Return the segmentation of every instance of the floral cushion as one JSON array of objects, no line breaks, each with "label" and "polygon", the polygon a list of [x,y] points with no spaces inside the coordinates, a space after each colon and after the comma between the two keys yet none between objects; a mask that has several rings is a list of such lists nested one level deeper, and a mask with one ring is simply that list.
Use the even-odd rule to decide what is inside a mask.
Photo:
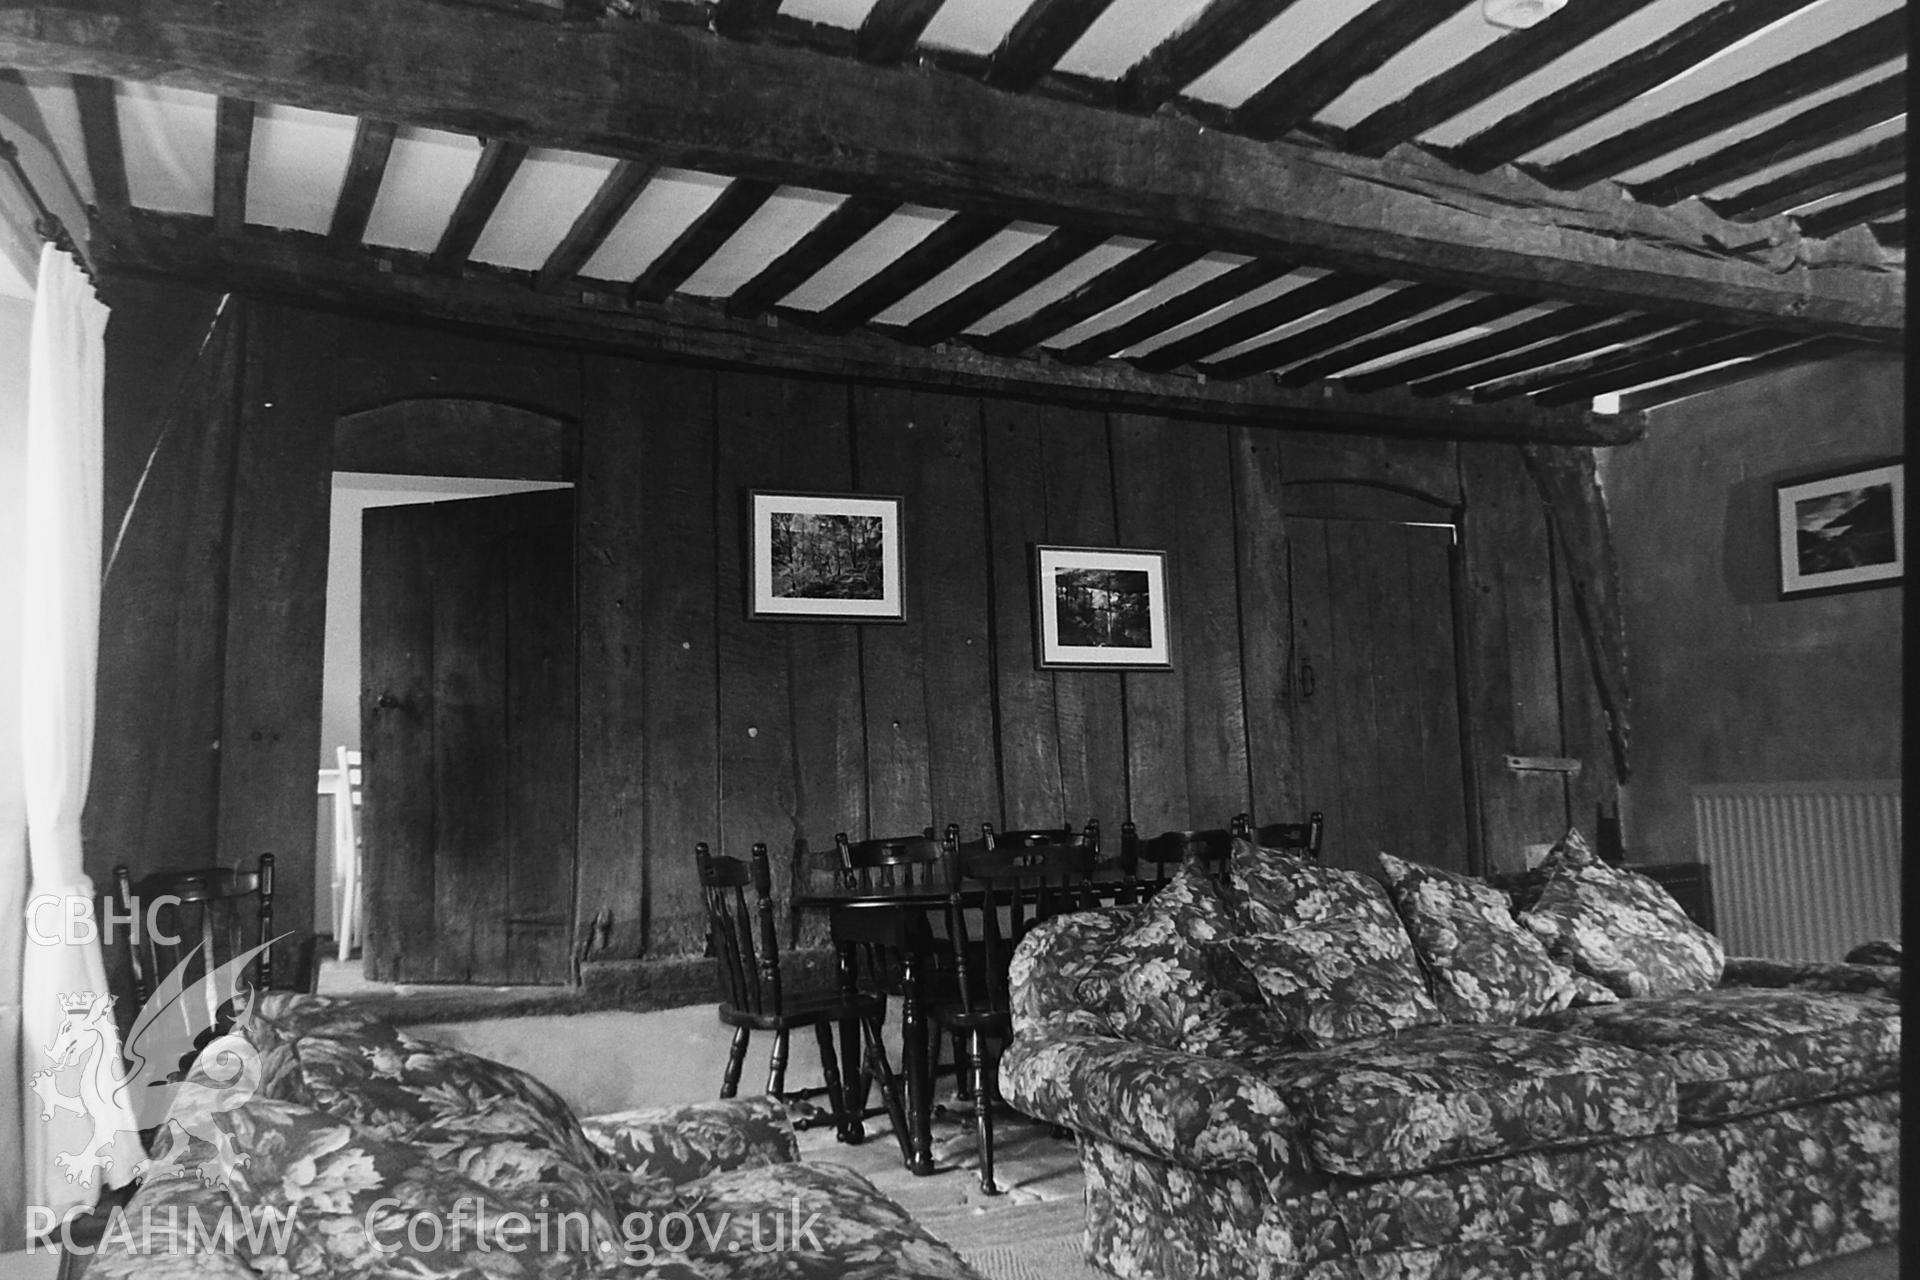
[{"label": "floral cushion", "polygon": [[1416,949],[1439,1008],[1452,1022],[1513,1022],[1570,1007],[1579,997],[1572,972],[1549,958],[1543,945],[1514,921],[1505,892],[1443,869],[1403,860],[1383,852],[1378,855],[1389,896]]},{"label": "floral cushion", "polygon": [[1148,901],[1130,929],[1109,942],[1079,986],[1079,995],[1088,1008],[1105,1016],[1114,1033],[1126,1040],[1208,1056],[1233,1056],[1237,1051],[1288,1034],[1269,1014],[1259,986],[1225,944],[1238,925],[1212,878],[1202,868],[1182,867]]},{"label": "floral cushion", "polygon": [[1726,959],[1721,941],[1691,921],[1663,887],[1644,875],[1595,861],[1582,865],[1557,867],[1536,903],[1519,917],[1520,923],[1542,940],[1550,955],[1600,981],[1622,997],[1654,996],[1709,989],[1719,981]]},{"label": "floral cushion", "polygon": [[1604,1008],[1574,1010],[1540,1019],[1533,1025],[1604,1041],[1662,1059],[1677,1079],[1679,1116],[1687,1123],[1708,1123],[1823,1099],[1895,1087],[1901,1077],[1901,1019],[1899,1005],[1878,996],[1792,990],[1722,988],[1714,991],[1624,1002]]},{"label": "floral cushion", "polygon": [[1245,896],[1235,899],[1243,922],[1243,935],[1228,940],[1228,950],[1253,974],[1269,1007],[1283,1024],[1292,1042],[1312,1048],[1444,1020],[1426,987],[1412,943],[1378,882],[1357,872],[1323,866],[1295,857],[1278,857],[1244,840],[1236,840],[1232,857],[1233,880]]},{"label": "floral cushion", "polygon": [[776,1099],[763,1095],[714,1103],[632,1110],[587,1117],[580,1122],[589,1139],[619,1168],[678,1185],[717,1172],[799,1160],[797,1140],[787,1108]]},{"label": "floral cushion", "polygon": [[1512,902],[1512,911],[1517,915],[1532,908],[1557,870],[1563,867],[1584,867],[1601,861],[1577,828],[1569,828],[1535,866],[1519,871],[1498,873],[1487,877],[1493,886],[1507,892]]},{"label": "floral cushion", "polygon": [[1413,1172],[1443,1165],[1672,1130],[1677,1122],[1674,1080],[1659,1061],[1610,1043],[1535,1029],[1484,1025],[1430,1025],[1316,1051],[1271,1051],[1251,1056],[1241,1064],[1275,1089],[1305,1124],[1305,1142],[1319,1168],[1335,1173],[1373,1178]]}]

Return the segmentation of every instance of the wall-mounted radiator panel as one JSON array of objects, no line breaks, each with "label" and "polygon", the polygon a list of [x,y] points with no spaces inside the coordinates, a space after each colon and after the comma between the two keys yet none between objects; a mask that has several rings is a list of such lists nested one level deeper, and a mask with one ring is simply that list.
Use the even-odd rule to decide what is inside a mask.
[{"label": "wall-mounted radiator panel", "polygon": [[1729,954],[1837,962],[1858,943],[1900,934],[1902,818],[1899,781],[1701,785],[1692,790],[1698,855],[1711,865],[1719,930]]}]

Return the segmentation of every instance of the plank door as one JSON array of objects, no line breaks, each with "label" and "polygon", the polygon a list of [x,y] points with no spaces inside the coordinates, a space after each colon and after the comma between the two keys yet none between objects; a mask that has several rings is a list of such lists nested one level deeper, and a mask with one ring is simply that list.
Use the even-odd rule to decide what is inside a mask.
[{"label": "plank door", "polygon": [[363,515],[362,644],[366,975],[382,982],[561,983],[568,981],[574,889],[577,715],[572,492],[550,491],[367,510]]},{"label": "plank door", "polygon": [[1299,820],[1315,808],[1327,814],[1322,857],[1327,864],[1375,872],[1378,851],[1465,872],[1469,865],[1467,781],[1462,761],[1460,684],[1454,630],[1454,537],[1452,527],[1357,519],[1292,517],[1286,520],[1291,626],[1285,697],[1297,737],[1298,813],[1260,815],[1262,821]]}]

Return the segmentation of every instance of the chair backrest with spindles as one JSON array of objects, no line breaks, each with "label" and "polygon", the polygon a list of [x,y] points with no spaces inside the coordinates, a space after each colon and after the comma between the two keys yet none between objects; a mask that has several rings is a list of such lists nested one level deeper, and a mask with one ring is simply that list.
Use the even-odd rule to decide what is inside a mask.
[{"label": "chair backrest with spindles", "polygon": [[852,842],[845,832],[836,834],[835,840],[844,888],[856,892],[870,892],[895,888],[945,887],[946,863],[946,844],[934,836],[933,828],[928,826],[920,836],[882,837]]},{"label": "chair backrest with spindles", "polygon": [[699,880],[709,920],[709,948],[720,961],[728,1005],[744,1012],[777,1016],[783,1011],[783,994],[769,857],[765,843],[754,843],[749,860],[713,855],[705,842],[699,842],[695,851]]},{"label": "chair backrest with spindles", "polygon": [[1324,829],[1324,813],[1315,809],[1304,823],[1270,823],[1255,827],[1249,815],[1243,813],[1234,819],[1234,834],[1247,838],[1260,847],[1298,853],[1315,862],[1320,858]]},{"label": "chair backrest with spindles", "polygon": [[[948,902],[948,931],[952,941],[962,1006],[974,1011],[1007,1008],[1008,961],[1028,928],[1054,914],[1081,909],[1093,900],[1094,845],[1084,833],[1072,833],[1053,844],[996,847],[983,840],[952,848],[953,883]],[[971,914],[977,917],[981,948],[976,972]],[[1007,907],[1011,926],[1003,932],[1000,925],[1001,906]]]}]

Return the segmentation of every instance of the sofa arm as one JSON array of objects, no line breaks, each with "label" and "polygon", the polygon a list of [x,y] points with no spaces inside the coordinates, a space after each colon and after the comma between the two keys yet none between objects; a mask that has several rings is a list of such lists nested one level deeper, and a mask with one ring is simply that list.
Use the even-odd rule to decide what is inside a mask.
[{"label": "sofa arm", "polygon": [[1180,1165],[1199,1169],[1254,1165],[1267,1178],[1310,1168],[1298,1119],[1274,1088],[1234,1063],[1107,1037],[1068,1033],[1013,1039],[999,1062],[999,1092],[1015,1108],[1034,1117]]},{"label": "sofa arm", "polygon": [[581,1124],[589,1139],[607,1156],[610,1166],[650,1180],[682,1184],[713,1173],[797,1161],[797,1140],[785,1106],[772,1097],[758,1096],[674,1107],[635,1110],[583,1118]]},{"label": "sofa arm", "polygon": [[1720,984],[1724,987],[1760,987],[1779,988],[1794,987],[1813,990],[1879,995],[1899,1000],[1902,992],[1902,969],[1898,966],[1849,963],[1786,961],[1755,957],[1728,957]]}]

